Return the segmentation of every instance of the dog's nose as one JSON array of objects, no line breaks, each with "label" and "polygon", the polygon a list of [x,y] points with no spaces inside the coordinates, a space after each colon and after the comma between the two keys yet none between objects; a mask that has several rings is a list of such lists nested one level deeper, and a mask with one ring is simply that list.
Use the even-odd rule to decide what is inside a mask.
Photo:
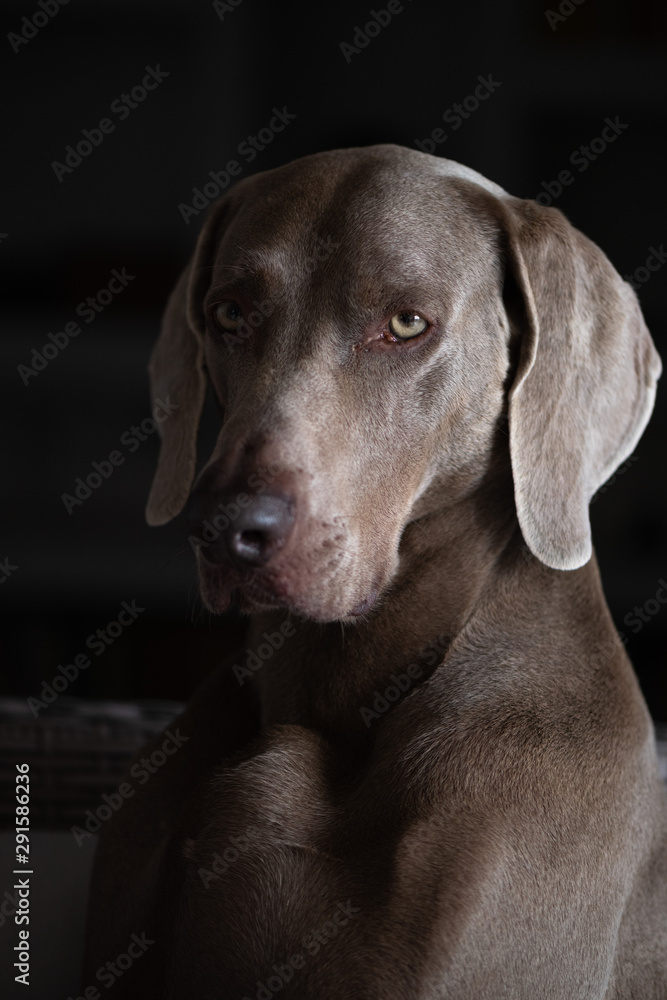
[{"label": "dog's nose", "polygon": [[208,562],[219,564],[231,559],[238,563],[254,566],[264,564],[284,545],[292,531],[295,519],[294,500],[290,497],[277,494],[265,494],[249,497],[245,494],[235,495],[216,504],[210,493],[195,491],[189,505],[190,532],[199,540],[202,554]]},{"label": "dog's nose", "polygon": [[230,526],[226,535],[227,545],[232,556],[240,561],[254,565],[265,563],[277,549],[282,547],[291,533],[294,523],[294,505],[290,499],[276,495],[264,495],[250,499],[250,504],[240,512],[239,516]]}]

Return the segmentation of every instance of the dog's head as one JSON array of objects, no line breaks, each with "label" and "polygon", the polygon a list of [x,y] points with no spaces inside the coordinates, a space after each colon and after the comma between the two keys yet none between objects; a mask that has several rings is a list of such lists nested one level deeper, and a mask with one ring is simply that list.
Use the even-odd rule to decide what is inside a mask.
[{"label": "dog's head", "polygon": [[211,208],[192,259],[170,299],[150,367],[153,397],[178,404],[162,428],[161,456],[146,511],[149,524],[164,524],[185,508],[195,477],[197,430],[209,378],[222,410],[222,426],[214,451],[195,482],[189,513],[205,603],[214,611],[225,610],[234,592],[246,609],[284,606],[315,620],[347,619],[366,612],[396,573],[401,536],[408,521],[473,492],[485,474],[498,421],[507,413],[516,511],[525,541],[537,559],[557,570],[582,566],[592,555],[587,504],[596,490],[632,451],[650,415],[661,366],[634,295],[599,249],[569,224],[560,212],[511,197],[476,173],[458,164],[393,145],[317,154],[243,181]]}]

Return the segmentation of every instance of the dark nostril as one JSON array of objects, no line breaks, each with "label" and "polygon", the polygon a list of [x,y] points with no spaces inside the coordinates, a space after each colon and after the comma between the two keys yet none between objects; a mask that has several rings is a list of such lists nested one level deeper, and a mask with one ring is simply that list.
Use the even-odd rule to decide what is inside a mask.
[{"label": "dark nostril", "polygon": [[232,545],[235,550],[237,555],[251,562],[260,560],[262,556],[262,550],[265,543],[265,535],[260,531],[254,530],[247,530],[238,533],[232,540]]}]

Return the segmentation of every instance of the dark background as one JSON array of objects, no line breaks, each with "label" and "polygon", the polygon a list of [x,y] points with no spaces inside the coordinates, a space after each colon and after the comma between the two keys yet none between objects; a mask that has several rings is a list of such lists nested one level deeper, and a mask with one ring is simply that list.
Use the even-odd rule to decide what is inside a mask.
[{"label": "dark background", "polygon": [[[151,414],[145,366],[167,294],[194,245],[204,213],[186,225],[178,208],[232,158],[241,159],[244,176],[322,149],[379,142],[414,145],[442,126],[448,137],[435,152],[471,166],[520,197],[534,197],[565,168],[576,178],[553,202],[605,251],[622,275],[631,275],[667,237],[664,191],[665,69],[667,14],[659,0],[584,1],[551,29],[544,4],[409,2],[363,50],[346,61],[340,48],[384,1],[312,5],[243,0],[220,17],[211,3],[180,0],[71,0],[15,54],[6,37],[39,9],[36,2],[5,3],[2,63],[7,148],[2,220],[2,465],[0,558],[17,567],[1,585],[2,695],[36,696],[61,664],[86,651],[85,638],[117,617],[122,601],[135,600],[145,611],[70,688],[67,694],[98,698],[187,698],[195,683],[244,632],[239,617],[213,618],[201,609],[183,517],[163,529],[148,529],[142,515],[158,449],[154,433],[132,455],[119,444],[122,433]],[[667,573],[666,477],[663,444],[667,413],[664,387],[651,423],[636,451],[637,460],[600,496],[592,509],[596,547],[612,614],[629,639],[628,647],[655,718],[667,719],[667,611],[660,607],[635,635],[622,619],[654,597]],[[76,317],[77,304],[107,285],[114,267],[135,278],[45,369],[24,385],[16,369]],[[667,265],[642,285],[639,297],[659,350],[665,351]],[[70,515],[61,497],[119,447],[127,460]],[[107,116],[116,129],[59,183],[51,165]],[[237,153],[239,143],[268,124],[276,106],[297,116],[250,165]],[[142,82],[146,66],[158,66],[170,75],[123,121],[109,111],[112,101]],[[600,135],[608,116],[629,126],[582,174],[569,164],[570,153]],[[455,132],[442,121],[443,112],[473,93],[481,74],[501,84]]]}]

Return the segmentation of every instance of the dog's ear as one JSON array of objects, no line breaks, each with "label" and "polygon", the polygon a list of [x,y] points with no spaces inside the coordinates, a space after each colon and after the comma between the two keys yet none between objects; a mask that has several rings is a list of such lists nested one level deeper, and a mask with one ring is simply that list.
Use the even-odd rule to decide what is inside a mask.
[{"label": "dog's ear", "polygon": [[602,251],[573,227],[559,211],[516,199],[508,199],[504,226],[507,236],[507,281],[518,290],[512,324],[520,339],[517,368],[509,394],[509,435],[516,508],[523,537],[534,556],[551,568],[565,570],[579,568],[589,560],[592,550],[588,508],[592,496],[635,448],[652,411],[661,365],[632,288],[622,280]]},{"label": "dog's ear", "polygon": [[146,508],[146,520],[151,527],[164,524],[181,512],[188,498],[195,473],[197,434],[206,392],[203,343],[204,329],[202,303],[212,276],[215,253],[223,226],[226,203],[224,198],[212,207],[201,232],[191,260],[179,279],[168,301],[159,336],[152,353],[149,365],[151,400],[164,402],[170,414],[158,427],[161,438],[159,458]]}]

